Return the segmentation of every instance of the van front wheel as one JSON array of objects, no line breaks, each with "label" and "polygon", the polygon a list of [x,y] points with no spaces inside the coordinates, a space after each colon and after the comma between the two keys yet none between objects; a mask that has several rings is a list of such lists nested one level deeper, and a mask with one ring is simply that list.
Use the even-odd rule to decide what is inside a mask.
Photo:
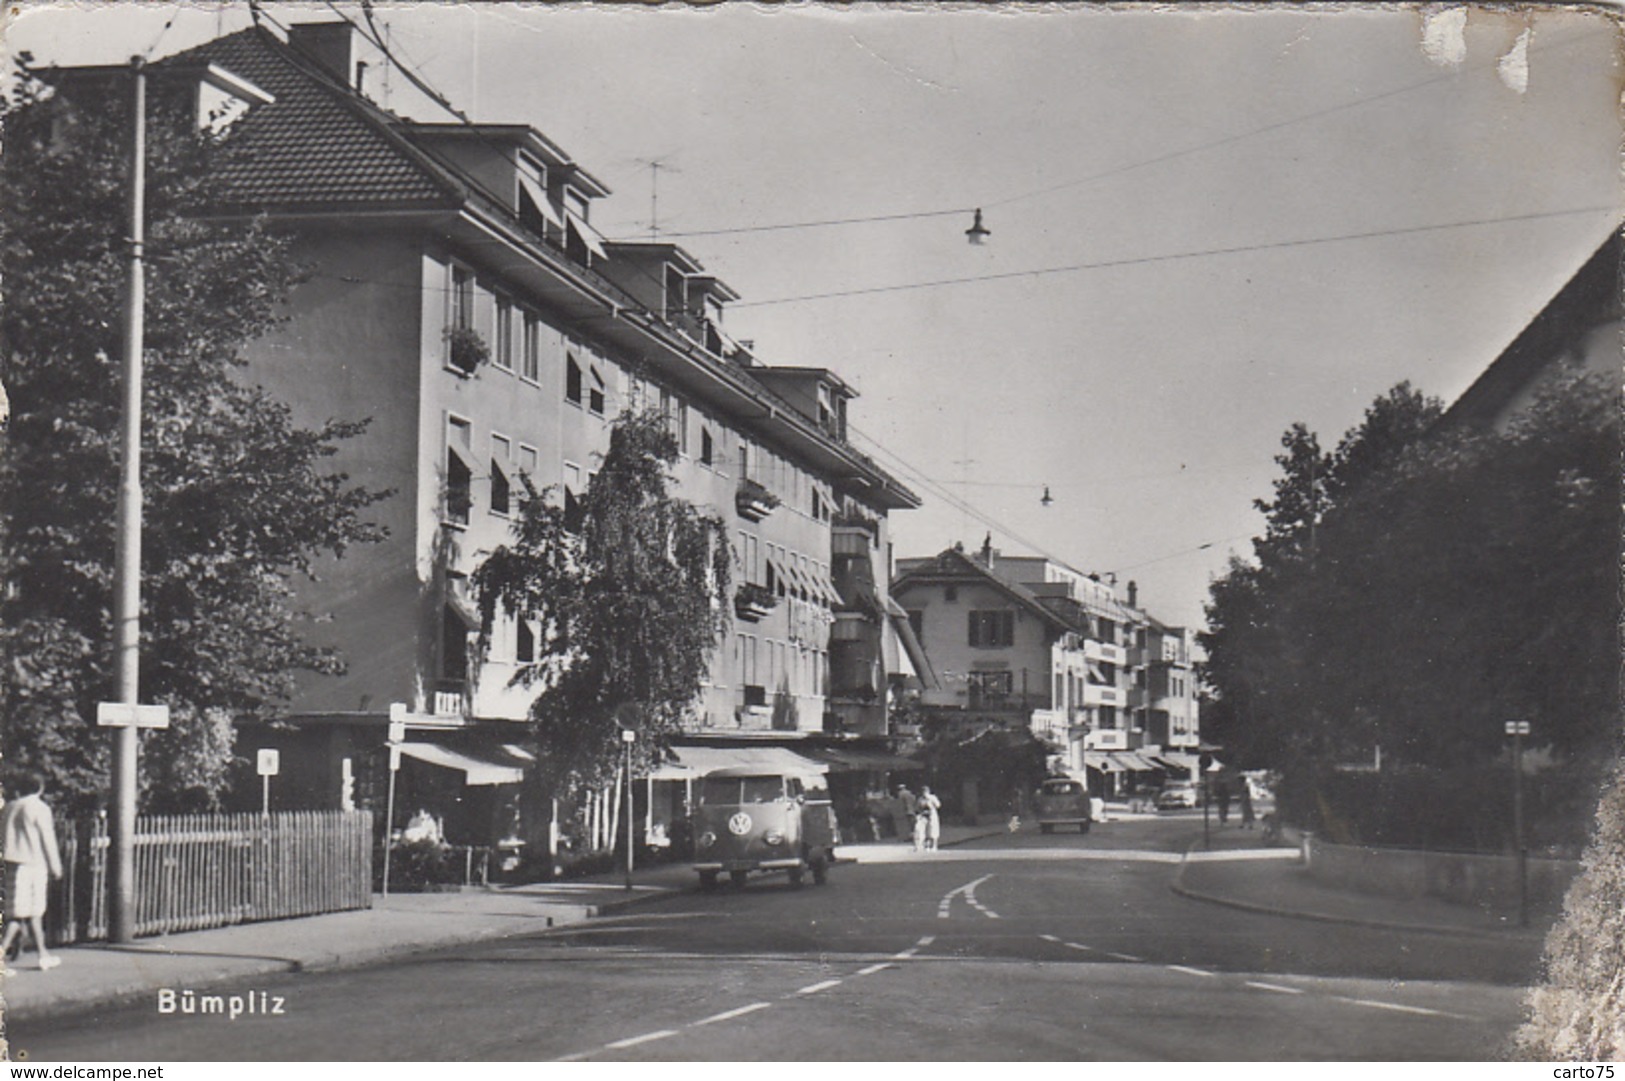
[{"label": "van front wheel", "polygon": [[744,870],[733,870],[730,874],[732,884],[737,889],[745,889],[748,877],[748,872]]}]

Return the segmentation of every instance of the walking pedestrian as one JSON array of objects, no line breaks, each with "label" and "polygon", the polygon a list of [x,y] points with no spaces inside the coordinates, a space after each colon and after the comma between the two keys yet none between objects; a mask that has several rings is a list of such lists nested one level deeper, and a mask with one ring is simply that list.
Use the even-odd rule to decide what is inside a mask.
[{"label": "walking pedestrian", "polygon": [[1232,796],[1228,782],[1221,778],[1216,784],[1219,807],[1219,820],[1221,827],[1227,824]]},{"label": "walking pedestrian", "polygon": [[923,828],[920,821],[918,797],[905,785],[900,785],[898,789],[898,798],[901,802],[903,811],[903,819],[910,834],[914,850],[919,851],[923,845],[924,837]]},{"label": "walking pedestrian", "polygon": [[1254,829],[1255,813],[1251,791],[1251,784],[1245,776],[1241,781],[1239,793],[1239,806],[1242,828],[1249,830]]},{"label": "walking pedestrian", "polygon": [[26,924],[37,953],[39,970],[49,970],[60,964],[60,960],[47,949],[43,929],[43,918],[47,910],[49,881],[63,876],[52,813],[43,800],[44,781],[39,775],[29,773],[18,778],[17,790],[23,794],[0,807],[0,841],[5,865],[4,932],[0,939],[0,955],[7,954]]},{"label": "walking pedestrian", "polygon": [[924,845],[927,850],[937,850],[940,837],[940,815],[941,801],[932,791],[929,786],[923,786],[919,799],[920,811],[920,818],[924,823]]}]

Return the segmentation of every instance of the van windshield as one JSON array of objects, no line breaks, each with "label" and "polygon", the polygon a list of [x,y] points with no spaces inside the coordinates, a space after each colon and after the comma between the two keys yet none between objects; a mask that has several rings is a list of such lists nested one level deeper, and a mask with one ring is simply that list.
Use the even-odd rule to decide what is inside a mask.
[{"label": "van windshield", "polygon": [[713,805],[720,804],[727,805],[770,802],[784,797],[784,782],[782,777],[775,775],[745,776],[707,777],[703,779],[701,787],[701,803]]}]

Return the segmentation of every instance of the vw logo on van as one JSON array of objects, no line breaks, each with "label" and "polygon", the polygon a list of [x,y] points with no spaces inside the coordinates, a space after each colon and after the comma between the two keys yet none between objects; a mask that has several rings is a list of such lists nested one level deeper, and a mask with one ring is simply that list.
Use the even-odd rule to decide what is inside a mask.
[{"label": "vw logo on van", "polygon": [[729,832],[736,836],[744,836],[751,831],[753,824],[751,817],[745,812],[741,811],[732,815],[728,822]]}]

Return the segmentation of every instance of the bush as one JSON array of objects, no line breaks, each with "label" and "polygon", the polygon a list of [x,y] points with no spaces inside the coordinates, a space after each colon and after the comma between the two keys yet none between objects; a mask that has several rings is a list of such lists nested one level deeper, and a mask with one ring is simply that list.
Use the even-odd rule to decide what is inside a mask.
[{"label": "bush", "polygon": [[1516,1057],[1541,1061],[1615,1061],[1625,1058],[1625,767],[1623,763],[1598,808],[1596,833],[1584,857],[1584,869],[1569,890],[1563,916],[1547,936],[1544,981],[1530,990],[1526,1005],[1530,1015],[1516,1035]]},{"label": "bush", "polygon": [[[1491,762],[1440,769],[1390,767],[1379,773],[1287,771],[1277,791],[1278,812],[1284,821],[1315,832],[1331,842],[1493,853],[1513,852],[1513,787],[1508,763]],[[1524,777],[1524,806],[1527,842],[1531,855],[1573,858],[1583,849],[1602,778],[1596,768],[1551,769]]]}]

